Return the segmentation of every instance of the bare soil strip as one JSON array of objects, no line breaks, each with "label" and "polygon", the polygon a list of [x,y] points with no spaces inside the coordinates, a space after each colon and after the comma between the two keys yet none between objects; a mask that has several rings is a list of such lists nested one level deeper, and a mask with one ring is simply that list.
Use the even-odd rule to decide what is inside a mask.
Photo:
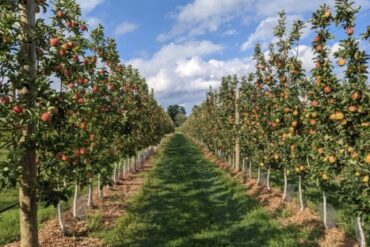
[{"label": "bare soil strip", "polygon": [[[153,157],[144,162],[143,166],[134,173],[126,175],[118,181],[118,183],[111,188],[104,188],[103,192],[104,200],[100,202],[96,188],[93,193],[94,205],[92,209],[88,209],[81,207],[82,204],[86,206],[87,194],[80,198],[80,207],[79,210],[86,210],[87,217],[100,217],[99,222],[102,224],[101,229],[110,229],[115,225],[116,221],[125,211],[127,200],[139,191],[143,183],[144,179],[143,173],[145,173],[152,169]],[[104,246],[100,240],[89,235],[89,230],[85,220],[78,220],[72,217],[72,211],[68,210],[64,215],[65,222],[67,231],[71,233],[71,236],[64,236],[60,230],[57,218],[48,221],[43,225],[39,232],[39,242],[41,247],[70,247],[74,246],[83,247],[95,247]],[[5,245],[5,247],[18,247],[20,242],[15,242],[10,244]]]}]

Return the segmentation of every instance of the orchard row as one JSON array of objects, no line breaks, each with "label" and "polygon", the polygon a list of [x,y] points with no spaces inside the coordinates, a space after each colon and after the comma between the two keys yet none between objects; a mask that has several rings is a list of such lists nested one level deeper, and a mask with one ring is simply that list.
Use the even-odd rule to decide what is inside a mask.
[{"label": "orchard row", "polygon": [[[100,186],[111,184],[113,165],[121,160],[134,156],[140,151],[158,143],[166,133],[173,131],[173,125],[171,120],[155,100],[145,81],[136,69],[121,64],[115,40],[107,37],[101,25],[89,32],[87,24],[81,18],[80,8],[74,0],[56,0],[51,8],[42,0],[5,0],[0,2],[0,148],[7,153],[6,157],[0,160],[0,189],[19,185],[20,194],[21,246],[37,246],[37,203],[42,201],[56,206],[61,200],[67,200],[71,193],[71,186],[85,187],[92,184],[92,178],[99,178]],[[39,17],[51,15],[46,19]]]},{"label": "orchard row", "polygon": [[[299,19],[292,24],[291,31],[287,32],[286,17],[284,12],[280,12],[278,22],[274,31],[275,38],[266,51],[258,44],[254,51],[255,72],[241,78],[228,76],[224,78],[218,91],[210,91],[204,103],[197,107],[184,125],[184,129],[189,135],[202,142],[211,150],[231,156],[236,152],[236,169],[240,170],[239,147],[242,155],[268,174],[273,170],[284,174],[284,191],[282,201],[286,198],[288,176],[296,176],[300,190],[303,183],[318,187],[323,193],[323,203],[325,208],[327,192],[337,193],[350,208],[358,223],[363,245],[365,241],[363,226],[370,224],[370,94],[368,76],[368,55],[360,47],[361,42],[368,45],[370,33],[370,26],[361,37],[356,31],[355,17],[360,10],[347,0],[337,0],[335,6],[322,5],[313,15],[309,23],[315,35],[312,39],[312,48],[314,55],[311,73],[303,70],[303,62],[299,57],[299,43],[305,23]],[[337,29],[344,38],[337,41],[331,31]],[[339,43],[339,50],[331,52],[331,44]],[[301,208],[305,207],[301,196]],[[323,223],[327,226],[325,214]],[[339,190],[332,191],[333,186]]]}]

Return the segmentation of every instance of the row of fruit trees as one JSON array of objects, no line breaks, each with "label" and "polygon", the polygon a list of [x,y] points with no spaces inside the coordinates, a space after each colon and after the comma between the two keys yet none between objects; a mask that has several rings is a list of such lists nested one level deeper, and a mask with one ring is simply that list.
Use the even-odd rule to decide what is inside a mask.
[{"label": "row of fruit trees", "polygon": [[89,31],[86,23],[81,18],[81,10],[74,0],[55,0],[51,8],[44,0],[1,0],[0,5],[0,149],[8,151],[6,159],[0,161],[0,189],[15,186],[19,187],[21,234],[21,246],[38,246],[37,225],[37,205],[39,201],[57,206],[60,201],[69,199],[73,187],[91,186],[93,178],[99,179],[100,187],[111,183],[113,164],[125,158],[131,157],[141,150],[158,143],[165,134],[173,131],[173,125],[171,120],[155,100],[145,81],[136,69],[121,64],[115,40],[107,37],[102,26]]},{"label": "row of fruit trees", "polygon": [[[255,72],[240,79],[236,76],[223,78],[220,89],[216,91],[210,91],[205,101],[195,109],[183,127],[186,133],[205,144],[211,150],[229,156],[233,154],[235,142],[240,138],[241,148],[241,155],[269,174],[271,170],[284,174],[284,191],[282,201],[286,198],[287,176],[295,176],[299,184],[301,210],[304,206],[302,198],[302,183],[314,186],[322,191],[324,210],[323,224],[327,227],[326,210],[326,192],[337,193],[349,208],[358,225],[362,246],[366,246],[363,225],[370,225],[370,93],[368,77],[368,54],[359,47],[361,43],[369,42],[370,26],[364,34],[356,33],[355,17],[359,10],[353,3],[347,0],[337,0],[335,6],[322,5],[313,15],[308,24],[298,20],[292,24],[290,32],[287,31],[286,17],[284,12],[279,13],[279,19],[274,31],[274,40],[265,52],[260,45],[256,45],[254,54]],[[309,24],[315,35],[312,40],[313,60],[314,67],[310,73],[304,70],[298,55],[299,43],[303,28]],[[337,42],[332,31],[342,31],[345,37]],[[333,53],[330,44],[339,43],[339,49]],[[241,115],[240,123],[235,117],[235,110]],[[236,90],[240,90],[240,99],[236,98]],[[236,170],[241,166],[236,163]]]}]

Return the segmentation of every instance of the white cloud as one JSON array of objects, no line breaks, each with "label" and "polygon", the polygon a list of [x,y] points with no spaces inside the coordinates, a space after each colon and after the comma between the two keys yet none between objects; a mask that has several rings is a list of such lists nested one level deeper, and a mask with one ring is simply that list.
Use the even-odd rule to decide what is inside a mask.
[{"label": "white cloud", "polygon": [[224,60],[210,59],[205,59],[206,56],[222,52],[224,48],[220,45],[207,41],[189,41],[179,44],[169,44],[164,46],[151,57],[147,59],[134,59],[126,62],[138,68],[147,80],[150,87],[154,89],[157,98],[165,107],[169,104],[183,104],[189,111],[193,105],[201,102],[210,86],[214,88],[219,87],[222,77],[232,74],[245,75],[254,69],[250,58]]},{"label": "white cloud", "polygon": [[223,33],[222,32],[222,36],[233,36],[238,34],[237,30],[233,29],[230,29],[228,30]]},{"label": "white cloud", "polygon": [[[266,48],[268,43],[271,43],[274,39],[274,29],[277,24],[278,17],[276,16],[274,17],[268,17],[262,20],[257,27],[254,33],[250,34],[245,42],[242,45],[240,49],[244,51],[249,49],[254,48],[255,44],[260,43],[262,44],[263,48]],[[292,15],[286,17],[287,24],[287,28],[291,26],[294,20],[301,19],[300,16]],[[309,31],[306,28],[304,34]]]},{"label": "white cloud", "polygon": [[90,12],[95,9],[98,5],[102,4],[105,0],[77,0],[77,2],[80,6],[83,13],[86,14]]},{"label": "white cloud", "polygon": [[219,29],[220,25],[233,19],[240,14],[243,9],[247,8],[253,0],[230,0],[226,1],[220,0],[194,0],[193,2],[183,6],[175,16],[175,20],[176,22],[174,26],[169,32],[160,34],[157,38],[157,40],[162,42],[176,37],[185,33],[190,37],[202,34],[206,32],[213,32]]},{"label": "white cloud", "polygon": [[314,62],[313,61],[314,55],[311,46],[304,45],[300,45],[296,48],[298,48],[298,57],[299,59],[302,63],[302,65],[306,72],[309,73],[314,66]]},{"label": "white cloud", "polygon": [[122,22],[116,27],[114,33],[117,35],[123,35],[127,33],[135,31],[138,27],[138,25],[134,23],[126,22]]},{"label": "white cloud", "polygon": [[[220,31],[225,23],[235,20],[244,25],[260,21],[277,15],[278,11],[285,10],[288,15],[299,15],[311,13],[324,3],[334,6],[335,0],[282,0],[268,1],[268,5],[265,1],[257,0],[193,0],[192,2],[180,7],[176,13],[171,16],[174,20],[174,24],[170,31],[158,35],[157,40],[162,42],[174,39],[184,40],[210,32]],[[370,7],[370,0],[357,0],[356,5],[362,7],[362,12]]]},{"label": "white cloud", "polygon": [[87,17],[86,19],[87,25],[88,23],[89,28],[93,28],[98,26],[98,25],[103,23],[102,20],[96,17]]}]

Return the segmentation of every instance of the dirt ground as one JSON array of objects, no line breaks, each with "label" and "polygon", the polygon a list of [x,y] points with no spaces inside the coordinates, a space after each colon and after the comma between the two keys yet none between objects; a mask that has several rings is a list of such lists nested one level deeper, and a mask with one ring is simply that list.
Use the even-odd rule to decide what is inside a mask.
[{"label": "dirt ground", "polygon": [[[93,217],[98,214],[103,228],[108,229],[113,226],[118,218],[124,213],[127,200],[134,194],[138,192],[142,185],[144,179],[141,173],[149,171],[152,167],[153,159],[146,160],[142,167],[135,172],[124,175],[113,187],[109,188],[105,187],[103,191],[104,196],[103,200],[98,200],[98,193],[95,187],[93,195],[94,202],[92,209],[86,209],[87,195],[83,195],[78,201],[79,207],[78,206],[79,215],[87,215]],[[61,233],[57,218],[52,219],[43,224],[39,232],[39,242],[41,247],[95,247],[104,246],[100,240],[89,235],[89,231],[86,222],[82,219],[77,219],[73,218],[71,209],[63,214],[66,227],[67,236]],[[15,242],[5,245],[5,247],[18,247],[20,242]]]}]

